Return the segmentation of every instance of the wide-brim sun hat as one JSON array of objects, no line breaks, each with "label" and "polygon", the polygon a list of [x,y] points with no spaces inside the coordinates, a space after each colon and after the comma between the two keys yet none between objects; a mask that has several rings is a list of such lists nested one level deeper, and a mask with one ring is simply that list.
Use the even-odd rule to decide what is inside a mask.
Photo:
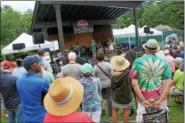
[{"label": "wide-brim sun hat", "polygon": [[159,48],[158,43],[155,39],[149,39],[146,43],[141,46],[146,50],[155,51],[156,51],[160,50],[160,46]]},{"label": "wide-brim sun hat", "polygon": [[44,106],[47,111],[48,112],[53,115],[58,116],[64,116],[68,115],[77,110],[77,109],[80,105],[83,99],[83,93],[84,93],[82,84],[78,81],[75,79],[71,77],[65,77],[61,79],[61,78],[58,79],[53,82],[50,87],[49,90],[44,99]]},{"label": "wide-brim sun hat", "polygon": [[129,67],[130,66],[130,62],[128,60],[121,56],[113,56],[111,59],[110,64],[111,64],[113,69],[117,71],[122,71]]}]

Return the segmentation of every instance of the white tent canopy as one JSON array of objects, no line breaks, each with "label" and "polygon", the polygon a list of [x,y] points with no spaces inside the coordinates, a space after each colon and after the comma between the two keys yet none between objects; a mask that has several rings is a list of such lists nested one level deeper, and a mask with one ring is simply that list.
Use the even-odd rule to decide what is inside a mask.
[{"label": "white tent canopy", "polygon": [[[148,36],[161,35],[163,35],[163,32],[161,31],[155,30],[157,29],[150,28],[150,31],[153,31],[153,34],[148,34]],[[144,26],[143,27],[139,29],[139,36],[147,36],[146,32],[145,34],[144,32],[144,28],[147,27],[146,25]]]},{"label": "white tent canopy", "polygon": [[[35,50],[37,50],[41,48],[41,49],[45,49],[49,48],[53,50],[55,50],[59,47],[56,46],[58,46],[58,42],[55,41],[55,43],[47,41],[46,40],[44,44],[33,44],[33,40],[32,36],[25,33],[23,33],[8,45],[2,49],[2,54],[11,54],[15,53],[24,52]],[[13,46],[11,45],[16,44],[18,43],[23,43],[25,44],[25,48],[20,50],[13,50]]]},{"label": "white tent canopy", "polygon": [[[131,24],[131,25],[123,29],[113,29],[113,35],[118,38],[120,37],[124,38],[125,37],[135,37],[135,25]],[[155,29],[151,28],[149,29],[155,33],[151,34],[148,34],[148,36],[161,35],[163,35],[162,31],[159,31]],[[146,25],[141,28],[138,28],[139,37],[140,36],[147,36],[146,32],[145,34],[144,31],[144,27],[146,27]]]},{"label": "white tent canopy", "polygon": [[117,37],[131,37],[135,36],[135,27],[132,23],[131,25],[123,29],[113,29],[113,35]]}]

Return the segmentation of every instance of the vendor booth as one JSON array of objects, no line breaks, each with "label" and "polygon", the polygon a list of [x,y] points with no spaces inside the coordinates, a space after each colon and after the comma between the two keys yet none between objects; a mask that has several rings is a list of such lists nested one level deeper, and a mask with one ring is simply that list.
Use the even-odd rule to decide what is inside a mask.
[{"label": "vendor booth", "polygon": [[[136,38],[135,27],[136,29],[135,25],[131,24],[131,25],[122,29],[113,29],[113,33],[116,44],[119,45],[122,43],[124,43],[126,45],[136,45]],[[150,31],[153,33],[149,34],[148,34],[144,32],[144,28],[147,27],[146,25],[140,28],[138,26],[138,35],[140,42],[141,43],[146,42],[149,38],[153,38],[157,40],[157,41],[161,41],[162,43],[163,37],[163,32],[161,31],[159,31],[153,28],[150,28]],[[141,47],[141,44],[140,45]]]}]

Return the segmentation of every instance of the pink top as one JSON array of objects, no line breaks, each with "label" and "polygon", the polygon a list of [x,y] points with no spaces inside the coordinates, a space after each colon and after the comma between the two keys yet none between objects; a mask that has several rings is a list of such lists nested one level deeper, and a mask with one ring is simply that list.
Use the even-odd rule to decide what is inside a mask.
[{"label": "pink top", "polygon": [[171,55],[166,55],[165,58],[166,56],[166,60],[167,60],[170,67],[172,73],[176,72],[175,71],[175,65],[174,61],[173,63],[174,59]]},{"label": "pink top", "polygon": [[45,123],[49,122],[54,123],[58,123],[56,122],[61,123],[61,122],[68,123],[66,122],[71,123],[75,122],[80,123],[94,123],[85,113],[77,112],[76,111],[68,115],[64,116],[56,116],[49,113],[45,115],[44,122]]}]

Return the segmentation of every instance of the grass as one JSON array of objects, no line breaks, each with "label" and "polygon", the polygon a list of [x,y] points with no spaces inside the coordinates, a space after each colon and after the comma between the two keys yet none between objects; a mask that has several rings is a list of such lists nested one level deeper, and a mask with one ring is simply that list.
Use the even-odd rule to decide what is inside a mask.
[{"label": "grass", "polygon": [[[168,114],[170,123],[174,123],[172,122],[177,123],[178,121],[178,123],[182,122],[183,123],[184,121],[184,109],[183,105],[177,104],[174,102],[174,97],[172,96],[170,96],[170,103],[168,104],[171,104],[167,107],[169,107],[169,111]],[[133,121],[133,123],[136,119],[136,109],[135,100],[133,100],[134,107],[134,111],[135,111],[133,116],[130,118],[129,117],[129,121]],[[112,117],[111,117],[106,114],[106,116],[104,116],[103,115],[102,120],[111,121],[112,119]],[[122,119],[123,117],[121,109],[118,114],[119,114],[118,117],[118,121],[122,121],[124,119]]]},{"label": "grass", "polygon": [[[169,119],[170,123],[174,123],[172,122],[177,123],[178,121],[178,123],[182,122],[183,123],[184,121],[184,109],[183,105],[178,104],[174,103],[174,97],[171,96],[170,98],[170,102],[169,105],[170,103],[169,110]],[[104,117],[103,115],[102,120],[111,121],[112,119],[113,118],[107,115],[105,116]],[[7,123],[8,121],[8,119],[3,117],[1,117],[1,123]],[[122,111],[120,110],[118,114],[119,114],[118,119],[120,121],[122,121]],[[133,121],[134,122],[136,118],[136,113],[129,119],[129,121]],[[133,99],[133,103],[135,106],[135,102]],[[135,111],[136,111],[136,107],[134,107]]]},{"label": "grass", "polygon": [[4,117],[1,117],[1,123],[7,123],[8,121],[8,119]]}]

